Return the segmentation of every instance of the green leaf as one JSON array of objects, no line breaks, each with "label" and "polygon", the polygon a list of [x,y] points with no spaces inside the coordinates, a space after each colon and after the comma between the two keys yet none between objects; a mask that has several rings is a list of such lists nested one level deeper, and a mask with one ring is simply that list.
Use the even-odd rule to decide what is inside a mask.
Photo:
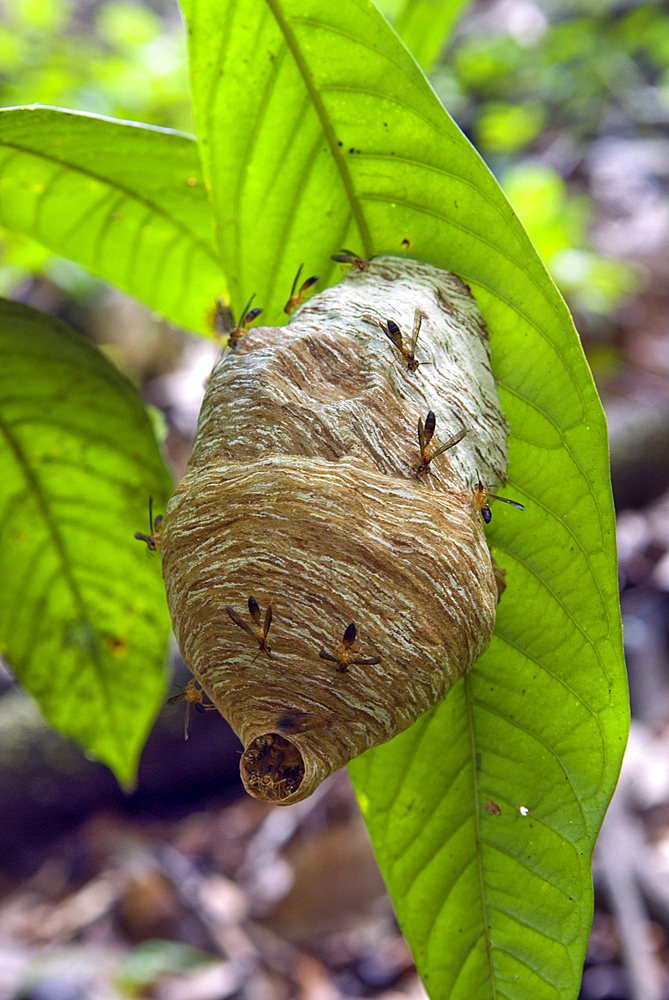
[{"label": "green leaf", "polygon": [[126,785],[133,779],[139,754],[165,688],[163,662],[170,629],[158,557],[148,558],[146,548],[132,537],[135,530],[148,531],[148,497],[153,494],[156,512],[164,509],[171,485],[143,406],[132,384],[80,335],[58,321],[18,303],[0,300],[0,502],[2,533],[0,552],[0,649],[26,688],[35,696],[49,722],[107,763]]},{"label": "green leaf", "polygon": [[173,131],[52,108],[38,106],[0,110],[0,225],[27,234],[54,252],[83,264],[97,275],[112,282],[187,329],[206,331],[207,314],[217,296],[226,292],[212,235],[211,219],[198,160],[196,143],[190,137]]},{"label": "green leaf", "polygon": [[468,677],[407,733],[355,761],[351,770],[386,880],[421,973],[433,998],[571,998],[577,995],[592,909],[589,857],[620,766],[628,720],[617,591],[613,514],[604,416],[569,313],[517,217],[489,171],[447,114],[399,39],[371,3],[360,0],[187,0],[194,111],[226,274],[238,308],[253,291],[271,321],[278,321],[298,264],[327,283],[337,279],[328,256],[344,245],[362,253],[399,252],[402,240],[409,238],[412,256],[455,271],[470,285],[490,329],[494,369],[511,429],[509,493],[527,504],[525,514],[499,504],[488,537],[508,577],[492,645]]},{"label": "green leaf", "polygon": [[394,28],[412,53],[417,62],[422,66],[426,73],[431,70],[448,40],[452,27],[469,0],[406,0],[394,23]]}]

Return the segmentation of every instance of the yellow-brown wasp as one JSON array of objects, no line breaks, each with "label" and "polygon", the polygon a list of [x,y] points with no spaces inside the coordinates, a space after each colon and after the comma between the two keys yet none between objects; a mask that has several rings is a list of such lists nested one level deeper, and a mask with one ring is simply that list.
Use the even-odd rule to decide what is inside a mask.
[{"label": "yellow-brown wasp", "polygon": [[234,352],[240,342],[247,334],[250,326],[262,312],[263,308],[250,309],[255,293],[249,300],[241,314],[239,322],[235,324],[232,310],[220,299],[216,300],[213,324],[214,332],[221,338],[228,334],[227,347]]},{"label": "yellow-brown wasp", "polygon": [[504,497],[489,493],[489,488],[480,481],[475,484],[473,491],[473,501],[475,509],[481,513],[482,518],[487,525],[492,521],[492,512],[488,502],[488,498],[500,500],[514,507],[519,510],[524,511],[525,509],[524,505]]},{"label": "yellow-brown wasp", "polygon": [[271,659],[272,658],[271,649],[267,642],[267,637],[272,620],[272,604],[268,605],[262,623],[260,608],[255,598],[251,595],[248,600],[248,607],[250,615],[257,627],[257,631],[253,630],[233,608],[226,605],[225,609],[232,621],[255,640],[259,646],[259,652],[254,659],[263,652]]},{"label": "yellow-brown wasp", "polygon": [[298,788],[304,774],[304,769],[299,752],[290,742],[280,735],[272,733],[258,737],[250,743],[242,756],[242,769],[249,786],[262,791],[265,798],[280,799],[293,792]]},{"label": "yellow-brown wasp", "polygon": [[295,709],[290,709],[283,712],[277,719],[275,726],[277,732],[284,735],[293,735],[306,732],[323,724],[327,721],[327,716],[323,715],[317,715]]},{"label": "yellow-brown wasp", "polygon": [[319,275],[315,275],[310,277],[303,282],[298,292],[295,291],[303,266],[301,263],[292,285],[290,296],[284,307],[284,313],[290,315],[304,302],[308,289],[314,285],[319,279]]},{"label": "yellow-brown wasp", "polygon": [[398,352],[398,356],[393,363],[402,359],[406,362],[406,370],[415,373],[419,366],[419,363],[415,356],[415,350],[423,318],[428,318],[418,307],[415,312],[411,339],[407,347],[404,342],[400,328],[391,318],[380,324],[383,331]]},{"label": "yellow-brown wasp", "polygon": [[191,705],[198,713],[214,710],[217,707],[211,703],[204,703],[204,692],[197,684],[196,679],[191,679],[183,691],[167,700],[167,705],[172,705],[184,700],[186,701],[186,707],[184,727],[184,739],[188,740],[188,729]]},{"label": "yellow-brown wasp", "polygon": [[428,447],[434,434],[436,423],[436,417],[433,411],[429,411],[426,417],[425,424],[419,417],[417,433],[421,457],[421,461],[413,466],[412,470],[417,477],[430,471],[430,463],[437,457],[452,447],[464,438],[467,433],[467,429],[462,429],[451,437],[443,444],[429,452]]},{"label": "yellow-brown wasp", "polygon": [[138,531],[134,532],[134,538],[142,541],[146,543],[148,552],[155,552],[160,545],[162,540],[162,533],[163,515],[157,515],[154,520],[152,510],[152,496],[149,499],[149,526],[150,530],[148,535]]},{"label": "yellow-brown wasp", "polygon": [[332,260],[340,263],[351,264],[354,269],[364,272],[369,270],[369,261],[362,258],[353,252],[344,248],[337,254],[331,255]]},{"label": "yellow-brown wasp", "polygon": [[381,662],[382,657],[378,656],[369,658],[353,658],[355,654],[352,648],[357,636],[357,630],[355,624],[351,623],[346,627],[337,655],[333,655],[322,648],[319,653],[320,658],[337,664],[337,671],[343,673],[348,671],[349,666],[354,665],[374,665]]}]

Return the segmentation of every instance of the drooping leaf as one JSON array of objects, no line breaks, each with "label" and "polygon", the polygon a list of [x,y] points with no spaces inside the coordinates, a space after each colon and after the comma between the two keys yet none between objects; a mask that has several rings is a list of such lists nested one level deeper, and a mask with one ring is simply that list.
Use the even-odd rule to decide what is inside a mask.
[{"label": "drooping leaf", "polygon": [[404,239],[415,257],[454,271],[470,285],[490,328],[494,370],[511,430],[510,494],[528,505],[525,513],[498,506],[489,538],[508,581],[491,648],[464,682],[407,733],[355,762],[351,770],[388,886],[425,982],[434,998],[571,998],[577,994],[592,908],[589,858],[621,762],[627,723],[605,421],[569,312],[520,223],[491,174],[449,117],[397,37],[372,4],[361,0],[187,0],[194,110],[224,267],[236,303],[255,292],[270,321],[278,321],[297,265],[334,281],[330,255],[344,245],[364,255],[399,251]]},{"label": "drooping leaf", "polygon": [[163,511],[171,486],[147,416],[132,384],[80,335],[57,320],[17,303],[0,300],[0,534],[0,650],[54,727],[72,737],[112,767],[119,779],[127,784],[133,778],[139,754],[165,687],[163,663],[169,631],[159,557],[148,558],[146,547],[132,537],[135,529],[148,533],[148,498],[153,495],[155,513]]},{"label": "drooping leaf", "polygon": [[38,107],[0,109],[0,226],[26,234],[60,255],[75,260],[186,328],[202,331],[207,329],[207,314],[217,296],[225,292],[212,233],[211,218],[201,176],[196,143],[189,137],[178,132],[54,108]]}]

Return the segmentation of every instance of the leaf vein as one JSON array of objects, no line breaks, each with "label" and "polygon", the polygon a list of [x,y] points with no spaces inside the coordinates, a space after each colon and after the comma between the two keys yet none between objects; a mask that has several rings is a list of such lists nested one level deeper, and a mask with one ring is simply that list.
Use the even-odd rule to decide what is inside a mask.
[{"label": "leaf vein", "polygon": [[497,851],[523,868],[535,878],[539,878],[547,884],[552,886],[568,900],[572,902],[574,898],[571,892],[550,877],[537,871],[528,860],[513,852],[508,848],[501,844],[495,842],[487,837],[483,836],[480,842],[493,851]]},{"label": "leaf vein", "polygon": [[322,142],[323,137],[321,132],[317,137],[309,155],[305,160],[299,182],[296,186],[290,209],[286,214],[281,235],[279,239],[272,269],[269,288],[273,288],[276,281],[276,276],[281,263],[282,249],[286,244],[295,221],[295,209],[305,187],[309,176],[314,168]]},{"label": "leaf vein", "polygon": [[[507,556],[523,566],[528,573],[535,578],[550,595],[563,612],[566,618],[571,621],[575,629],[579,632],[586,643],[595,653],[603,674],[610,683],[611,679],[603,663],[598,646],[598,642],[588,636],[584,628],[579,624],[574,615],[567,607],[565,603],[552,586],[541,574],[524,556],[512,550],[507,546],[496,540],[493,545]],[[604,612],[609,628],[606,638],[611,634],[609,610],[605,601],[604,604]]]},{"label": "leaf vein", "polygon": [[117,198],[113,200],[106,215],[102,220],[98,228],[93,245],[92,252],[92,266],[104,274],[103,268],[99,265],[102,258],[105,239],[112,226],[116,221],[113,217],[126,200],[125,194],[119,194]]},{"label": "leaf vein", "polygon": [[535,732],[500,710],[495,706],[472,696],[472,703],[505,721],[512,727],[518,729],[535,740],[553,757],[564,774],[580,813],[584,829],[588,829],[588,823],[578,794],[575,789],[570,776],[556,749]]},{"label": "leaf vein", "polygon": [[219,264],[218,258],[212,247],[199,237],[180,220],[170,214],[163,208],[150,199],[136,191],[129,188],[117,180],[111,181],[108,177],[102,176],[77,164],[67,163],[52,155],[19,146],[0,138],[0,146],[14,149],[18,152],[48,162],[92,179],[105,186],[109,186],[112,191],[117,190],[124,193],[132,202],[143,204],[156,215],[162,218],[169,224],[181,232],[188,241],[201,248],[204,252],[215,264]]},{"label": "leaf vein", "polygon": [[235,187],[233,217],[236,234],[235,243],[237,262],[237,275],[240,275],[243,240],[242,235],[242,220],[241,203],[247,169],[260,132],[261,123],[267,112],[272,92],[288,49],[285,40],[273,62],[271,71],[267,78],[265,86],[256,110],[255,117],[248,130],[246,144],[241,159],[236,167],[237,173],[237,181]]}]

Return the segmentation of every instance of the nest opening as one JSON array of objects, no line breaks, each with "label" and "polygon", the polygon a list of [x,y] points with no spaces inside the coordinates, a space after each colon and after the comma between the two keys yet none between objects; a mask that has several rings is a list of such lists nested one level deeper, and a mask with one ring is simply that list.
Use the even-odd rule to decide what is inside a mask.
[{"label": "nest opening", "polygon": [[297,747],[288,740],[275,733],[268,733],[257,737],[249,744],[242,755],[240,763],[240,774],[247,791],[256,798],[273,801],[280,801],[293,794],[300,786],[304,777],[305,770],[303,758]]}]

